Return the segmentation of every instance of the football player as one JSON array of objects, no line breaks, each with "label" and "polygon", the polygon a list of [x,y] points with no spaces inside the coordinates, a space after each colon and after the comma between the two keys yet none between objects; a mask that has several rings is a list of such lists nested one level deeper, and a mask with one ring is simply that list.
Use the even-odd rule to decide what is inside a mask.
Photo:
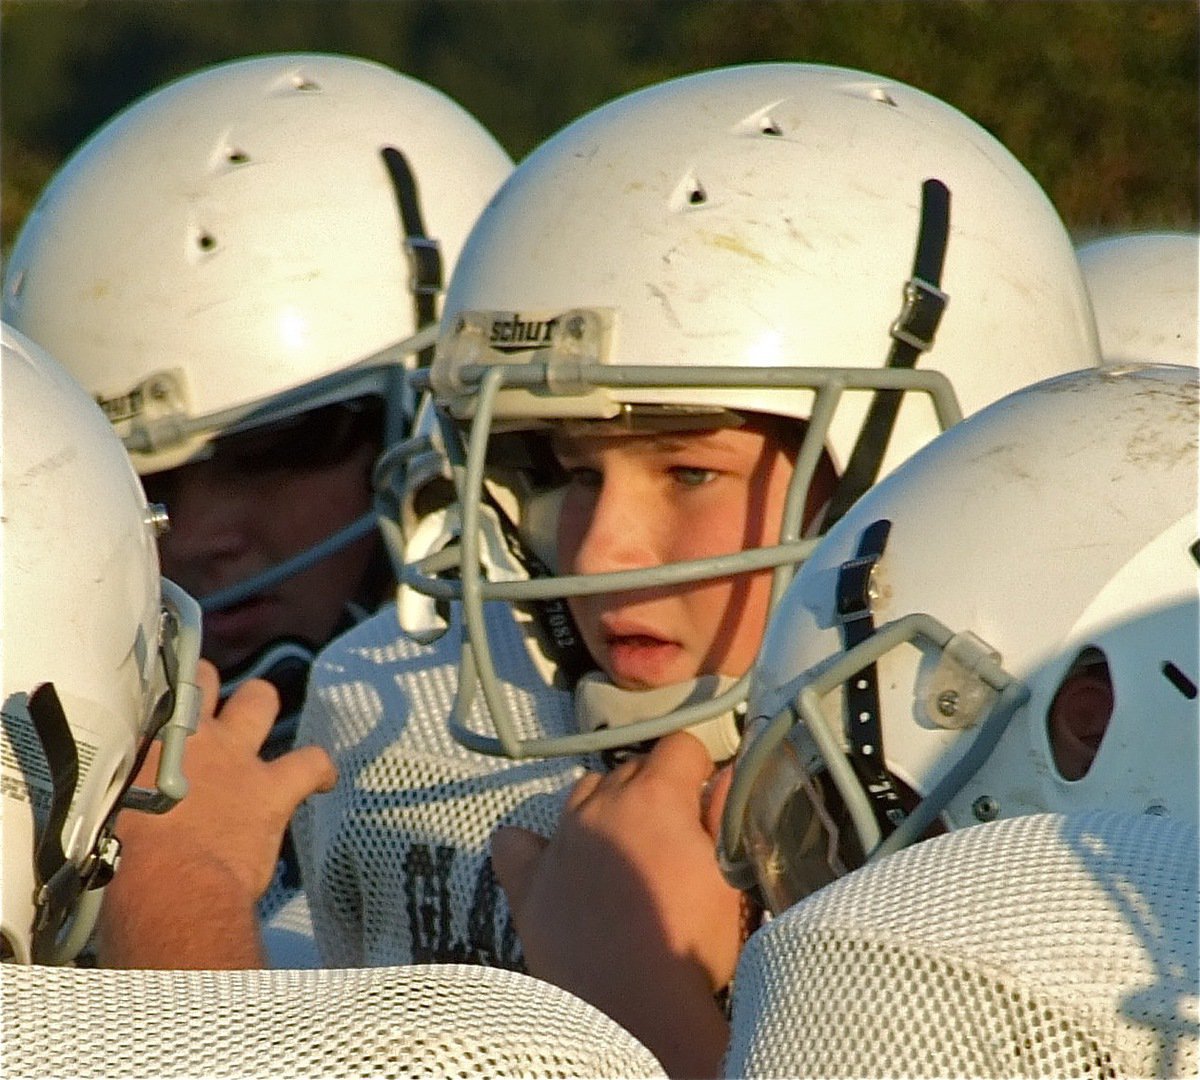
[{"label": "football player", "polygon": [[[56,355],[105,409],[154,499],[168,507],[174,527],[159,541],[165,573],[199,598],[204,614],[203,654],[220,668],[223,697],[252,677],[265,677],[279,689],[283,707],[264,752],[270,758],[290,746],[313,652],[390,597],[395,584],[372,508],[371,469],[384,446],[406,434],[411,412],[403,375],[427,355],[444,285],[472,222],[512,166],[493,138],[461,107],[433,88],[370,61],[341,56],[298,54],[242,58],[187,76],[142,98],[103,126],[58,171],[26,220],[6,266],[3,317]],[[272,940],[276,964],[316,963],[295,860],[288,846],[262,915],[280,921]]]}]

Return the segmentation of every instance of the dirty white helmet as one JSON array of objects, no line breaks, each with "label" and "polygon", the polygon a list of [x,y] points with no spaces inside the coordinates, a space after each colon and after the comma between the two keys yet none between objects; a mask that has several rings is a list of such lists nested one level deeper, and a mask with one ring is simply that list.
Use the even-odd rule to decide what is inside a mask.
[{"label": "dirty white helmet", "polygon": [[[1197,495],[1198,382],[1192,366],[1130,366],[1079,371],[1020,390],[950,430],[865,496],[823,539],[772,615],[750,699],[750,724],[724,815],[722,845],[732,881],[757,883],[777,910],[864,860],[920,839],[931,824],[954,829],[997,818],[1098,808],[1171,815],[1197,823],[1198,660],[1200,656]],[[1082,736],[1100,744],[1080,770],[1056,755],[1049,716],[1065,679],[1085,667],[1101,674],[1113,699],[1110,718]],[[913,810],[904,787],[920,802]]]},{"label": "dirty white helmet", "polygon": [[[266,55],[224,63],[178,80],[146,96],[112,119],[75,152],[45,189],[19,234],[6,269],[3,317],[56,355],[102,405],[142,474],[159,472],[203,456],[210,439],[327,404],[375,394],[386,398],[385,442],[405,433],[409,411],[402,373],[432,341],[433,329],[443,284],[477,215],[512,167],[508,156],[474,118],[438,90],[375,63],[340,55]],[[374,524],[368,516],[339,540],[342,546],[364,535]]]},{"label": "dirty white helmet", "polygon": [[[120,804],[162,811],[187,791],[180,768],[184,739],[194,727],[200,697],[193,681],[200,648],[199,609],[190,597],[159,576],[154,535],[165,522],[160,508],[148,506],[133,468],[102,413],[57,363],[19,333],[3,327],[3,411],[3,728],[2,732],[3,950],[5,959],[44,963],[68,959],[87,938],[99,893],[116,863],[117,845],[108,829]],[[164,741],[156,793],[129,788],[136,764],[156,732]]]},{"label": "dirty white helmet", "polygon": [[1095,314],[1103,361],[1107,363],[1143,362],[1197,365],[1197,328],[1200,297],[1200,237],[1193,232],[1132,233],[1093,241],[1079,246],[1078,257]]},{"label": "dirty white helmet", "polygon": [[[827,516],[835,519],[858,494],[949,424],[1021,385],[1097,362],[1094,325],[1071,243],[1043,191],[1009,152],[969,118],[925,93],[883,77],[826,66],[780,63],[708,71],[667,82],[619,99],[574,122],[533,153],[514,173],[474,228],[449,288],[431,381],[445,414],[474,426],[461,470],[462,591],[470,641],[464,656],[464,695],[472,692],[477,669],[500,738],[455,728],[471,748],[517,756],[590,750],[650,738],[701,718],[694,710],[639,721],[613,716],[611,730],[555,740],[515,740],[492,672],[478,608],[482,600],[574,595],[669,584],[778,565],[777,589],[811,545],[798,537],[809,481],[824,446],[846,479]],[[728,423],[731,411],[810,419],[778,547],[628,573],[504,583],[481,581],[479,532],[492,507],[479,496],[492,433],[579,420],[697,428]],[[553,566],[553,517],[519,491],[523,545]],[[744,698],[742,681],[700,707],[715,716]],[[457,586],[443,582],[441,596],[457,595]]]}]

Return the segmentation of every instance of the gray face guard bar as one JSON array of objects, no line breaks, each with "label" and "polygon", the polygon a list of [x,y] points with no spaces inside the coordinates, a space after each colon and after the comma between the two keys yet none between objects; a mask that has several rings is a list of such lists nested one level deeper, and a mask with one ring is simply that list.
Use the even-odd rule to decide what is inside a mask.
[{"label": "gray face guard bar", "polygon": [[[418,351],[431,347],[436,338],[437,326],[428,326],[407,339],[365,358],[343,372],[323,380],[318,388],[305,387],[290,394],[278,395],[269,402],[270,415],[275,416],[314,408],[325,402],[360,394],[376,394],[384,400],[385,429],[383,436],[385,446],[398,448],[415,411],[408,370]],[[202,612],[213,613],[238,605],[323,561],[373,532],[377,526],[378,512],[374,508],[311,547],[244,580],[199,598]],[[235,429],[238,424],[252,425],[257,415],[265,406],[247,406],[187,423],[199,430],[209,430],[213,424]],[[193,434],[190,426],[183,434]]]},{"label": "gray face guard bar", "polygon": [[[725,877],[739,889],[756,885],[764,868],[757,867],[749,851],[746,824],[757,781],[794,728],[800,723],[811,737],[848,814],[868,862],[898,850],[920,839],[948,804],[990,756],[1017,711],[1029,700],[1029,688],[1005,671],[973,634],[956,634],[929,614],[912,613],[880,627],[868,638],[827,665],[808,670],[778,690],[757,736],[744,745],[736,766],[721,825],[719,857]],[[840,742],[840,723],[822,708],[822,699],[896,648],[909,644],[933,647],[959,664],[993,698],[964,754],[913,811],[884,838],[868,794]],[[788,837],[778,837],[777,849],[786,850]]]}]

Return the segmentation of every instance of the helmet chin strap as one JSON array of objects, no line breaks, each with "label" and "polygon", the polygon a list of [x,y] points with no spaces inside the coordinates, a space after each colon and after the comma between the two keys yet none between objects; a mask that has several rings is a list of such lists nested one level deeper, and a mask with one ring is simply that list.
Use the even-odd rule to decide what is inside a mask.
[{"label": "helmet chin strap", "polygon": [[[404,247],[410,266],[410,288],[414,303],[415,327],[426,327],[437,320],[437,299],[442,291],[444,274],[440,246],[437,240],[428,236],[423,217],[417,181],[406,156],[394,146],[382,147],[380,153],[394,190],[404,233]],[[418,354],[418,366],[429,367],[434,349],[432,343]]]},{"label": "helmet chin strap", "polygon": [[[617,686],[603,673],[593,671],[582,677],[575,686],[575,712],[580,730],[587,732],[654,719],[684,706],[711,699],[733,686],[739,680],[728,675],[705,675],[679,683],[645,690],[626,690]],[[735,755],[741,738],[741,728],[736,710],[729,711],[684,729],[701,741],[714,763],[722,763]]]},{"label": "helmet chin strap", "polygon": [[[59,936],[76,906],[82,892],[95,884],[104,884],[115,865],[118,847],[102,834],[90,860],[82,870],[67,858],[62,838],[79,780],[79,757],[77,745],[53,683],[43,683],[28,696],[27,708],[45,757],[52,789],[48,815],[38,834],[34,856],[38,883],[37,912],[32,930],[32,958],[35,964],[49,964],[63,961],[59,946]],[[82,942],[92,927],[88,925],[70,936],[72,941]],[[87,914],[93,921],[99,907],[90,904]]]},{"label": "helmet chin strap", "polygon": [[[920,219],[912,275],[905,285],[902,310],[890,329],[892,344],[885,363],[886,368],[913,369],[921,355],[933,347],[935,335],[949,298],[940,288],[950,226],[950,191],[942,181],[930,177],[922,186]],[[901,402],[901,391],[877,391],[826,512],[825,528],[834,524],[877,479],[895,425]]]},{"label": "helmet chin strap", "polygon": [[252,679],[261,679],[270,683],[278,692],[280,704],[279,712],[259,753],[264,759],[271,760],[291,749],[297,728],[310,668],[318,649],[309,642],[299,638],[285,637],[272,640],[252,656],[229,671],[221,673],[220,699],[224,701],[242,685]]}]

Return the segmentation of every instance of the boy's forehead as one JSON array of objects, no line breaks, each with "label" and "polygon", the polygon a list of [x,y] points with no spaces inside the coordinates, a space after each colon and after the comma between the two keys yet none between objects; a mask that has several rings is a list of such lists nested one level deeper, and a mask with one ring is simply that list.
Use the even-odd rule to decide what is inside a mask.
[{"label": "boy's forehead", "polygon": [[740,411],[718,408],[697,411],[672,408],[650,408],[625,405],[616,416],[602,419],[562,418],[548,425],[547,430],[554,442],[567,441],[575,442],[623,437],[634,437],[657,440],[681,437],[691,440],[727,429],[737,429],[746,425],[750,418]]},{"label": "boy's forehead", "polygon": [[563,452],[579,451],[591,447],[610,447],[619,445],[623,449],[648,452],[669,452],[721,443],[731,429],[724,427],[690,428],[685,430],[653,431],[631,431],[627,428],[600,422],[587,425],[576,424],[553,431],[550,436],[552,445],[556,450]]},{"label": "boy's forehead", "polygon": [[721,410],[715,414],[682,416],[642,418],[642,423],[629,423],[629,417],[612,420],[583,420],[575,419],[560,421],[547,431],[553,448],[565,452],[589,446],[615,445],[618,438],[623,446],[660,452],[708,446],[719,446],[738,441],[738,433],[757,433],[768,439],[793,444],[802,433],[803,421],[787,421],[787,430],[781,430],[780,417]]}]

